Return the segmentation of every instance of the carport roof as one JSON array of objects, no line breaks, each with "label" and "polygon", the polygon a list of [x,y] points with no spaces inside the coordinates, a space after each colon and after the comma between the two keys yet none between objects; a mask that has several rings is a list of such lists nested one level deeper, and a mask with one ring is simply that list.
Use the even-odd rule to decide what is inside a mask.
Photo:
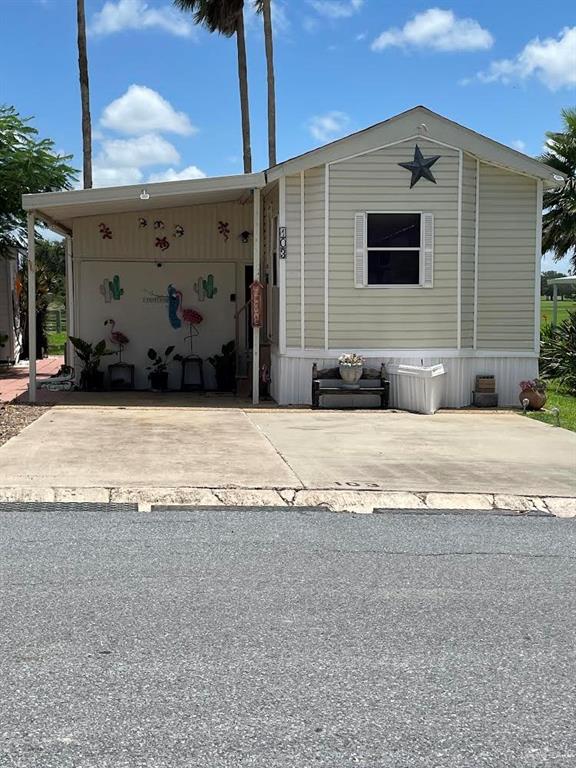
[{"label": "carport roof", "polygon": [[[35,211],[37,216],[55,229],[70,230],[73,219],[78,217],[135,211],[140,211],[147,207],[155,209],[208,203],[227,202],[241,199],[254,190],[265,186],[266,178],[264,173],[248,174],[114,187],[23,195],[23,208],[28,211]],[[143,193],[149,197],[142,197]]]}]

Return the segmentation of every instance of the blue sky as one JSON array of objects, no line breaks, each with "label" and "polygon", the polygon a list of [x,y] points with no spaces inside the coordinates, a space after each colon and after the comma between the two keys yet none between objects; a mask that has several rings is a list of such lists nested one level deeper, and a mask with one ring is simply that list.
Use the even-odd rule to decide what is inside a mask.
[{"label": "blue sky", "polygon": [[[576,77],[576,9],[572,0],[558,0],[543,7],[541,0],[476,0],[441,3],[401,0],[275,0],[275,25],[279,159],[284,159],[381,120],[421,103],[486,135],[534,155],[541,152],[545,131],[560,127],[560,109],[575,103]],[[192,25],[189,18],[172,9],[170,0],[86,0],[96,183],[101,185],[242,172],[235,41],[210,35]],[[4,32],[0,58],[0,102],[12,104],[24,115],[32,116],[41,133],[54,139],[57,149],[74,155],[76,167],[81,165],[80,107],[77,80],[75,0],[0,0],[0,23]],[[248,12],[247,24],[254,168],[267,166],[265,64],[260,20]]]}]

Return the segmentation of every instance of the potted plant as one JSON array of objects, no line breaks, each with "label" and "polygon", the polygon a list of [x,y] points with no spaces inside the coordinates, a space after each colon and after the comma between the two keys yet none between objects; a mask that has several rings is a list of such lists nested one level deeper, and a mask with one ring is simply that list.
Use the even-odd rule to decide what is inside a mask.
[{"label": "potted plant", "polygon": [[163,391],[167,389],[168,383],[168,365],[169,359],[174,349],[174,345],[167,347],[162,355],[152,348],[148,349],[147,355],[151,363],[147,368],[149,372],[148,376],[152,391]]},{"label": "potted plant", "polygon": [[362,376],[364,363],[364,359],[355,353],[347,353],[339,357],[339,368],[340,376],[347,386],[356,386]]},{"label": "potted plant", "polygon": [[531,410],[541,410],[545,404],[547,399],[546,390],[546,384],[543,380],[536,378],[537,379],[524,381],[520,382],[520,387],[521,391],[519,397],[521,404],[525,407],[525,400],[528,400],[528,404],[526,407]]},{"label": "potted plant", "polygon": [[235,342],[233,340],[221,346],[221,354],[213,355],[207,359],[213,367],[215,371],[217,386],[218,391],[233,391],[235,388],[236,360],[235,347]]},{"label": "potted plant", "polygon": [[80,389],[87,391],[94,391],[104,389],[104,372],[99,370],[100,362],[103,357],[113,355],[114,352],[106,348],[106,342],[104,338],[94,345],[77,337],[70,337],[69,339],[75,349],[77,356],[82,363],[83,367],[80,376]]}]

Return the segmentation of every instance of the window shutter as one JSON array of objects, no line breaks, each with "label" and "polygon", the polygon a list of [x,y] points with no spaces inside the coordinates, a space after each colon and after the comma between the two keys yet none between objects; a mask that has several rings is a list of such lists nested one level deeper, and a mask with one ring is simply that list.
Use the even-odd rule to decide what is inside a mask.
[{"label": "window shutter", "polygon": [[354,275],[356,288],[364,288],[367,282],[366,265],[367,260],[366,253],[366,213],[356,213],[355,218],[354,251]]},{"label": "window shutter", "polygon": [[434,259],[434,215],[431,213],[422,213],[422,272],[421,285],[425,288],[433,288]]}]

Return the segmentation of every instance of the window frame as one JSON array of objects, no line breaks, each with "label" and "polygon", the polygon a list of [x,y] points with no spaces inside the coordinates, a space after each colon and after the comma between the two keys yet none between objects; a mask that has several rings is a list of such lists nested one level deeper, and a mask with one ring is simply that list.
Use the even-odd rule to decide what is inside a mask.
[{"label": "window frame", "polygon": [[[365,283],[364,287],[370,289],[415,289],[424,288],[423,282],[424,276],[424,237],[423,216],[425,212],[421,210],[365,210],[365,228],[364,267]],[[387,248],[377,247],[371,248],[368,244],[368,216],[375,215],[419,215],[420,219],[420,240],[418,248],[414,247],[393,247]],[[392,251],[397,251],[413,252],[418,250],[419,254],[418,267],[419,265],[419,279],[418,283],[372,283],[368,282],[369,269],[368,258],[369,251],[381,252]]]}]

